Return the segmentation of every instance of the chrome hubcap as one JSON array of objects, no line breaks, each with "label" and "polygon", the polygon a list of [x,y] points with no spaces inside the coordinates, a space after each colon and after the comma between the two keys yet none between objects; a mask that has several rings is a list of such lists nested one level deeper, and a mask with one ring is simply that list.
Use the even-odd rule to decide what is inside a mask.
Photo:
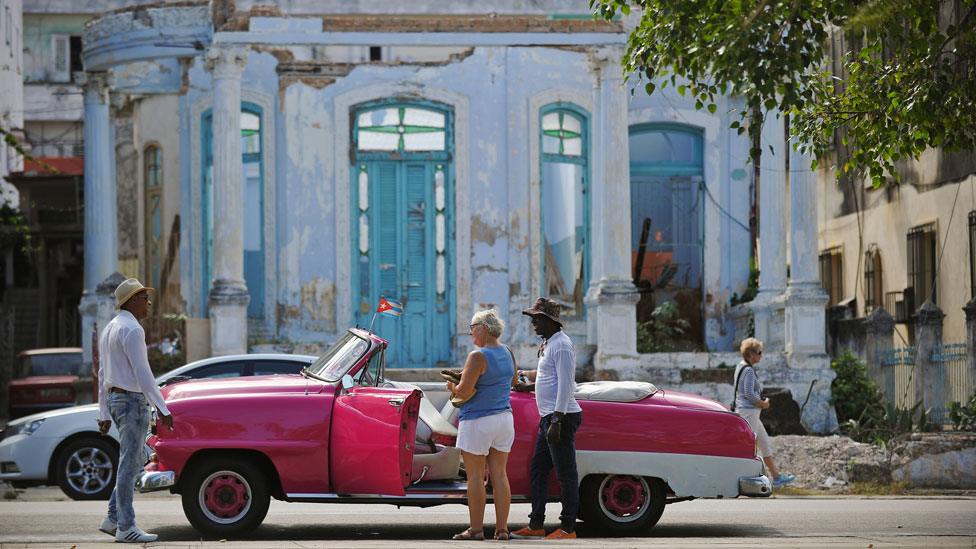
[{"label": "chrome hubcap", "polygon": [[66,480],[71,489],[82,494],[91,495],[99,492],[111,485],[114,475],[112,461],[108,454],[96,447],[89,447],[79,449],[72,453],[67,460],[65,468]]}]

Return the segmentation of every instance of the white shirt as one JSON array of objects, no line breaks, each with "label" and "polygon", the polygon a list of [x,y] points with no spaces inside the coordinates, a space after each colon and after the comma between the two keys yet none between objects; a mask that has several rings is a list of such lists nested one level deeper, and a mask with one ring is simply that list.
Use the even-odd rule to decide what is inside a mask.
[{"label": "white shirt", "polygon": [[544,352],[539,360],[535,384],[535,392],[538,409],[541,417],[557,412],[568,413],[580,412],[581,409],[574,397],[575,390],[576,356],[575,349],[570,339],[561,329],[546,341]]},{"label": "white shirt", "polygon": [[111,419],[108,408],[108,397],[111,386],[133,392],[142,393],[155,408],[163,415],[171,415],[153,376],[148,360],[144,329],[129,311],[121,310],[103,329],[98,343],[99,353],[99,403],[98,420],[103,421]]}]

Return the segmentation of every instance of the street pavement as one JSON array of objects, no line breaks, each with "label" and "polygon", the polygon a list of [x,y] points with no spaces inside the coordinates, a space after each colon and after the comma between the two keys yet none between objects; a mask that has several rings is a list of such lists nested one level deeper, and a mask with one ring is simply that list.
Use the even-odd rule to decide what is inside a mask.
[{"label": "street pavement", "polygon": [[[970,497],[778,497],[767,499],[699,500],[670,505],[648,538],[608,538],[581,525],[579,540],[562,542],[512,541],[517,545],[535,546],[636,547],[654,546],[789,547],[976,547],[976,498]],[[375,505],[299,504],[273,501],[265,523],[245,540],[203,540],[184,517],[179,497],[161,493],[136,496],[136,514],[141,527],[160,535],[159,547],[329,548],[362,547],[390,548],[442,546],[484,547],[483,543],[450,541],[451,535],[467,527],[467,508],[456,504],[423,509]],[[0,500],[0,548],[51,547],[63,548],[119,547],[95,528],[106,511],[106,501],[78,502],[65,499],[55,487],[20,491],[16,500]],[[511,525],[513,529],[525,523],[529,505],[513,505]],[[548,507],[550,521],[558,516],[558,503]],[[493,525],[494,513],[489,507],[487,523]]]}]

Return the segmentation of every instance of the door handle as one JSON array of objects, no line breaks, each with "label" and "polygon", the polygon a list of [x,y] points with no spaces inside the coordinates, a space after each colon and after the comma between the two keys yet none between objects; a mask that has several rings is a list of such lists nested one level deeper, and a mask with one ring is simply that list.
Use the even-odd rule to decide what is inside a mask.
[{"label": "door handle", "polygon": [[399,410],[402,405],[404,401],[402,398],[393,398],[388,400],[388,404],[398,409]]}]

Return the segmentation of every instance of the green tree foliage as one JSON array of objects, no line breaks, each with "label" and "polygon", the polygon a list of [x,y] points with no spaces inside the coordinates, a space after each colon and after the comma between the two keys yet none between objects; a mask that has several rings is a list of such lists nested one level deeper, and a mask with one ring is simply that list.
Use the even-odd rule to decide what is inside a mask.
[{"label": "green tree foliage", "polygon": [[930,430],[934,427],[928,420],[928,412],[922,408],[922,402],[917,403],[909,409],[901,409],[890,403],[886,403],[881,391],[868,377],[865,365],[850,352],[846,352],[831,363],[831,368],[837,373],[831,387],[832,394],[831,401],[837,414],[838,422],[851,438],[863,442],[885,444],[893,438],[901,434]]},{"label": "green tree foliage", "polygon": [[[822,157],[829,149],[836,131],[842,130],[850,158],[838,167],[837,173],[867,174],[878,186],[889,176],[897,177],[893,164],[902,159],[916,158],[928,147],[941,147],[946,151],[976,150],[976,0],[851,0],[836,2],[825,0],[783,1],[769,0],[589,0],[596,16],[608,19],[640,9],[640,22],[631,34],[623,64],[625,71],[644,79],[646,92],[654,93],[657,81],[677,87],[678,93],[694,98],[696,107],[716,113],[715,95],[730,93],[744,98],[745,106],[731,126],[753,137],[752,158],[759,159],[758,138],[766,111],[776,108],[792,117],[800,148]],[[856,47],[838,54],[846,80],[838,81],[828,63],[828,44],[831,31],[843,32]]]}]

